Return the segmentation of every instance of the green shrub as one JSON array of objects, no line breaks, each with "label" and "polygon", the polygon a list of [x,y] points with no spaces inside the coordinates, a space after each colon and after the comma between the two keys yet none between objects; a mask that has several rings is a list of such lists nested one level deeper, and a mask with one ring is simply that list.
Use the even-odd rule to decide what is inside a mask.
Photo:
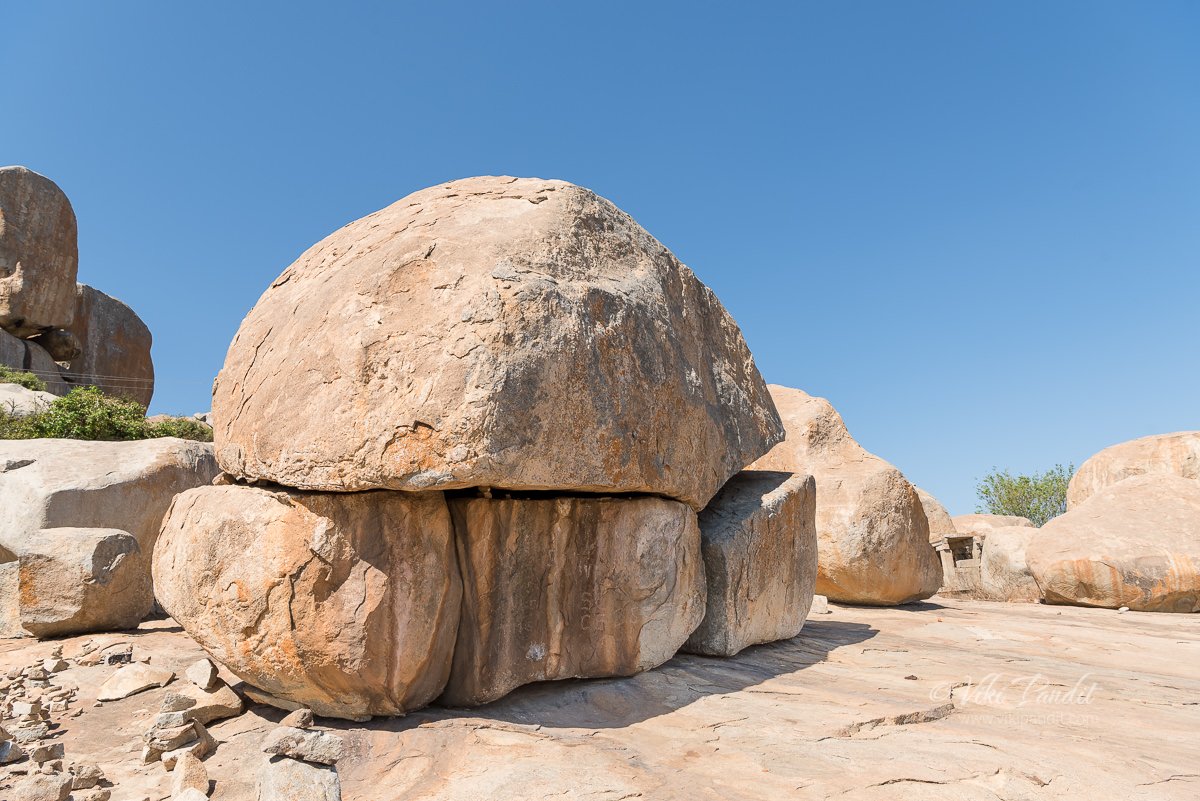
[{"label": "green shrub", "polygon": [[0,365],[0,383],[8,383],[17,384],[28,389],[36,391],[45,391],[47,387],[44,381],[31,372],[18,371],[6,366]]},{"label": "green shrub", "polygon": [[975,511],[1000,515],[1015,515],[1027,518],[1040,527],[1050,520],[1066,511],[1066,492],[1069,481],[1074,472],[1074,464],[1064,468],[1061,464],[1045,472],[1028,475],[1013,475],[1007,471],[994,470],[977,484],[977,495],[981,503]]},{"label": "green shrub", "polygon": [[136,440],[168,436],[201,441],[212,441],[212,430],[191,418],[174,418],[152,423],[145,419],[145,408],[134,400],[106,395],[97,387],[80,387],[71,390],[69,394],[55,399],[45,410],[22,416],[15,414],[13,409],[0,409],[0,439],[62,438],[85,440]]},{"label": "green shrub", "polygon": [[154,423],[147,423],[147,437],[173,437],[210,443],[213,439],[213,433],[211,428],[193,419],[184,417],[176,417]]},{"label": "green shrub", "polygon": [[81,387],[71,390],[68,395],[58,398],[43,412],[31,415],[27,418],[39,437],[91,440],[123,440],[142,439],[146,437],[145,409],[135,401],[106,395],[96,387]]}]

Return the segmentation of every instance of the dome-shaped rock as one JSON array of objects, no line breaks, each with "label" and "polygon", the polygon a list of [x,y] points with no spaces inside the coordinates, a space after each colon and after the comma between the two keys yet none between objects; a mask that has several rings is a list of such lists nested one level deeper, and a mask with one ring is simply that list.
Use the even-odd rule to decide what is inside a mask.
[{"label": "dome-shaped rock", "polygon": [[653,493],[679,499],[700,510],[726,480],[783,438],[781,423],[739,329],[709,288],[628,215],[587,189],[553,180],[481,176],[422,190],[343,228],[308,250],[271,285],[241,325],[213,391],[219,463],[230,474],[310,490],[343,491],[383,488],[413,490],[492,486],[508,488]]},{"label": "dome-shaped rock", "polygon": [[1096,493],[1120,481],[1135,476],[1149,474],[1175,475],[1183,478],[1200,479],[1200,431],[1185,431],[1144,437],[1124,442],[1105,448],[1085,461],[1071,479],[1067,492],[1067,509],[1074,509]]},{"label": "dome-shaped rock", "polygon": [[818,573],[815,592],[838,602],[878,605],[900,604],[931,597],[942,584],[941,564],[929,540],[928,523],[916,490],[895,467],[862,448],[851,436],[839,414],[826,399],[810,396],[802,391],[772,384],[769,388],[787,429],[787,439],[750,467],[754,470],[777,470],[812,474],[816,481],[816,524],[818,544]]}]

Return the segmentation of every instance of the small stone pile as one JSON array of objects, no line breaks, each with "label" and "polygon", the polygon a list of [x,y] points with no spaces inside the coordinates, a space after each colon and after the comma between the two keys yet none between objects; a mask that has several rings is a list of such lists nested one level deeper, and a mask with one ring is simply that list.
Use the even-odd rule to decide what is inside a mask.
[{"label": "small stone pile", "polygon": [[0,365],[33,372],[46,382],[48,391],[60,396],[77,386],[96,385],[110,394],[129,396],[147,407],[153,394],[154,378],[150,330],[126,304],[84,284],[77,284],[78,254],[76,217],[67,197],[53,181],[21,166],[0,167]]},{"label": "small stone pile", "polygon": [[9,671],[0,682],[0,783],[0,797],[14,801],[66,801],[108,801],[112,792],[101,785],[104,780],[103,772],[94,764],[67,762],[64,744],[52,741],[61,725],[53,719],[56,715],[76,717],[82,713],[81,709],[71,709],[79,689],[64,681],[60,684],[56,682],[71,665],[63,659],[61,647],[55,647],[47,658],[38,663]]},{"label": "small stone pile", "polygon": [[335,734],[312,729],[314,721],[311,710],[302,708],[292,712],[280,721],[280,726],[271,731],[263,741],[263,751],[270,755],[262,764],[259,783],[259,801],[341,801],[340,780],[334,765],[344,754],[344,741]]},{"label": "small stone pile", "polygon": [[586,189],[560,181],[482,176],[424,189],[335,233],[306,252],[273,283],[241,325],[213,391],[214,439],[223,477],[176,497],[154,552],[154,582],[159,601],[198,643],[233,672],[284,704],[301,704],[322,715],[352,718],[400,714],[438,699],[453,706],[487,703],[526,683],[564,678],[630,675],[670,660],[708,616],[695,650],[723,654],[799,632],[812,596],[816,549],[812,483],[805,475],[749,480],[714,499],[723,486],[784,438],[784,428],[739,329],[709,288],[627,214]]},{"label": "small stone pile", "polygon": [[187,755],[199,760],[211,755],[216,750],[216,742],[208,732],[206,726],[214,721],[240,714],[244,708],[242,700],[217,674],[217,669],[209,659],[201,659],[184,671],[189,683],[167,693],[151,726],[143,736],[144,744],[142,758],[145,763],[160,761],[168,771],[176,770],[182,758]]}]

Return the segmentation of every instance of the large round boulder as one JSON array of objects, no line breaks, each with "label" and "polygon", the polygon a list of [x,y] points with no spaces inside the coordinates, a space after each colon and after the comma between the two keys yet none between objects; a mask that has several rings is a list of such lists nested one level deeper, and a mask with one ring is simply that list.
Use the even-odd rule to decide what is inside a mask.
[{"label": "large round boulder", "polygon": [[815,592],[838,602],[874,605],[900,604],[931,597],[942,586],[941,564],[930,542],[927,518],[914,486],[893,466],[862,448],[851,436],[839,414],[828,401],[791,388],[771,385],[769,389],[787,430],[787,439],[749,467],[754,470],[774,470],[813,475],[816,480],[816,524],[818,540],[818,573]]},{"label": "large round boulder", "polygon": [[1200,612],[1200,482],[1171,475],[1155,474],[1129,478],[1102,489],[1071,510],[1044,525],[1026,551],[1029,567],[1047,603],[1054,603],[1166,612]]},{"label": "large round boulder", "polygon": [[1190,479],[1200,479],[1200,431],[1186,431],[1145,437],[1113,445],[1102,450],[1085,461],[1071,479],[1067,492],[1067,509],[1073,509],[1104,488],[1130,477],[1148,474],[1173,475]]},{"label": "large round boulder", "polygon": [[714,295],[675,256],[615,205],[583,188],[556,180],[480,177],[429,187],[348,225],[311,248],[275,280],[242,323],[213,390],[218,459],[227,473],[309,490],[347,491],[380,488],[415,490],[490,486],[514,489],[653,493],[685,501],[698,511],[730,477],[782,439],[782,426],[739,329]]},{"label": "large round boulder", "polygon": [[152,562],[158,601],[200,645],[242,679],[276,697],[310,707],[316,714],[349,718],[400,714],[426,704],[438,695],[448,679],[460,612],[461,587],[449,512],[441,492],[298,493],[229,485],[200,487],[178,495],[166,516]]},{"label": "large round boulder", "polygon": [[76,217],[67,196],[53,181],[24,167],[11,166],[0,168],[0,327],[21,338],[28,337],[49,329],[66,327],[72,320],[78,260]]}]

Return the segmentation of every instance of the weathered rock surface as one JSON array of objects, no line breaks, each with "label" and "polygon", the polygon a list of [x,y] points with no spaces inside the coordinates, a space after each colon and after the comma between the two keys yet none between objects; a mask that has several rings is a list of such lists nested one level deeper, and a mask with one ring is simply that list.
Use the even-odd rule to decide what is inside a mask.
[{"label": "weathered rock surface", "polygon": [[154,370],[151,355],[152,336],[147,326],[133,310],[123,302],[85,284],[75,286],[73,322],[67,330],[80,344],[80,356],[70,360],[70,367],[65,372],[67,380],[78,385],[96,385],[108,394],[129,397],[146,407],[151,402],[154,385]]},{"label": "weathered rock surface", "polygon": [[[10,630],[26,617],[44,636],[87,631],[89,626],[108,628],[134,625],[137,608],[143,616],[150,608],[150,559],[164,514],[176,492],[210,482],[217,472],[211,445],[169,438],[126,442],[100,442],[58,439],[0,441],[0,586],[21,587],[22,591],[0,594],[0,624],[9,636],[20,632]],[[115,532],[125,532],[137,541],[135,549]],[[73,574],[83,583],[74,586],[66,579]]]},{"label": "weathered rock surface", "polygon": [[52,393],[41,391],[31,390],[17,384],[0,383],[0,410],[5,413],[23,416],[45,410],[55,398]]},{"label": "weathered rock surface", "polygon": [[705,586],[696,515],[686,504],[657,497],[449,497],[463,579],[463,603],[451,673],[441,702],[465,707],[492,701],[525,683],[555,679],[628,675],[660,665],[672,657],[704,617]]},{"label": "weathered rock surface", "polygon": [[736,325],[710,290],[629,216],[587,189],[552,180],[480,177],[427,188],[337,231],[307,251],[272,284],[243,322],[213,390],[218,459],[226,473],[311,490],[503,488],[653,493],[679,499],[699,510],[726,480],[781,439],[782,429],[761,377]]},{"label": "weathered rock surface", "polygon": [[[873,608],[833,605],[831,613],[809,620],[798,638],[744,651],[734,660],[681,654],[665,665],[627,678],[529,685],[476,712],[429,707],[400,720],[381,718],[350,727],[338,772],[346,799],[378,801],[512,801],[637,798],[659,801],[817,799],[981,801],[1196,801],[1200,780],[1195,777],[1195,733],[1200,725],[1200,676],[1194,666],[1200,643],[1200,615],[1162,615],[1045,605],[992,603],[939,597],[918,608]],[[53,713],[69,759],[102,764],[116,801],[166,798],[172,775],[139,759],[145,712],[184,682],[93,708],[96,689],[113,667],[72,667],[66,679],[79,685],[80,716]],[[261,741],[280,715],[275,709],[254,705],[243,715],[213,725],[220,747],[204,763],[213,782],[212,801],[255,800],[262,762]],[[171,620],[151,620],[137,629],[135,654],[178,672],[204,654]],[[29,639],[0,641],[0,673],[47,659],[52,645],[62,645],[68,660],[87,639],[101,647],[128,636],[90,635],[50,643]],[[956,708],[940,718],[930,712],[949,702]]]},{"label": "weathered rock surface", "polygon": [[342,758],[345,749],[343,740],[338,736],[327,732],[284,726],[279,726],[268,733],[263,744],[264,752],[331,766]]},{"label": "weathered rock surface", "polygon": [[743,471],[732,478],[698,516],[707,585],[707,603],[703,621],[684,646],[686,652],[730,657],[750,645],[788,639],[800,633],[811,606],[817,573],[817,545],[815,515],[817,492],[812,476],[766,471]]},{"label": "weathered rock surface", "polygon": [[142,551],[134,535],[118,529],[90,528],[53,528],[41,530],[24,540],[18,559],[18,607],[21,627],[38,638],[135,627],[151,610],[154,599],[150,573],[150,556]]},{"label": "weathered rock surface", "polygon": [[968,535],[985,536],[989,532],[997,528],[1017,526],[1035,528],[1033,522],[1024,517],[1008,515],[997,515],[981,513],[953,516],[952,521],[956,531],[961,535]]},{"label": "weathered rock surface", "polygon": [[357,718],[373,715],[394,715],[426,704],[440,693],[448,674],[458,620],[461,591],[448,512],[442,493],[379,492],[344,494],[284,492],[241,486],[206,486],[180,494],[168,513],[154,557],[154,573],[160,603],[210,654],[244,680],[276,696],[309,706],[320,715]]},{"label": "weathered rock surface", "polygon": [[818,487],[816,513],[819,557],[816,592],[838,602],[875,605],[901,604],[933,596],[941,586],[941,564],[929,542],[928,522],[915,489],[894,466],[863,449],[850,435],[842,419],[828,401],[791,388],[774,385],[768,387],[787,429],[787,439],[751,465],[749,469],[785,471],[813,475]]},{"label": "weathered rock surface", "polygon": [[930,542],[937,542],[948,536],[955,536],[957,532],[953,520],[944,507],[934,496],[920,488],[913,486],[919,498],[928,522]]},{"label": "weathered rock surface", "polygon": [[68,774],[58,773],[52,773],[46,774],[37,773],[17,780],[11,791],[10,801],[67,801],[71,794],[71,779]]},{"label": "weathered rock surface", "polygon": [[341,793],[338,775],[334,769],[284,757],[268,757],[261,765],[258,801],[341,801]]},{"label": "weathered rock surface", "polygon": [[1186,431],[1145,437],[1117,444],[1102,450],[1085,461],[1071,479],[1067,492],[1067,509],[1073,509],[1101,490],[1127,478],[1142,475],[1172,475],[1200,481],[1200,431]]},{"label": "weathered rock surface", "polygon": [[74,289],[78,267],[77,222],[68,198],[53,181],[24,167],[0,167],[0,327],[22,339],[47,329],[64,327],[72,322]]},{"label": "weathered rock surface", "polygon": [[1029,569],[1026,555],[1029,546],[1037,538],[1043,536],[1042,530],[1031,526],[1008,526],[991,529],[986,534],[980,562],[979,590],[981,597],[991,600],[1018,602],[1035,602],[1041,599],[1041,592]]},{"label": "weathered rock surface", "polygon": [[1130,477],[1095,493],[1073,509],[1045,524],[1027,552],[1029,567],[1047,602],[1162,612],[1200,612],[1200,481],[1163,474]]}]

